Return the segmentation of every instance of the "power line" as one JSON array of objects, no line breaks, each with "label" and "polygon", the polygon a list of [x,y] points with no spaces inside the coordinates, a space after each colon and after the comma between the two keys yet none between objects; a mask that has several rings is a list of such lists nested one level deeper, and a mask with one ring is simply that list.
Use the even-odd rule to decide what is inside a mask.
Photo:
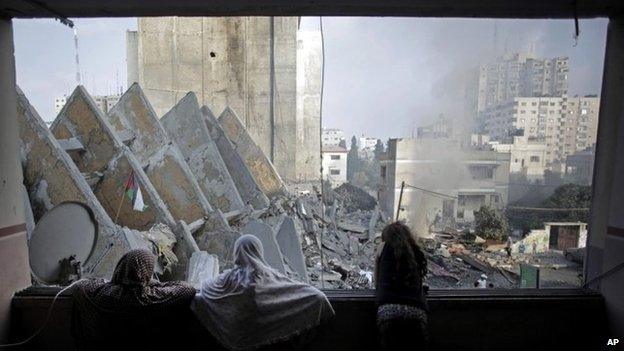
[{"label": "power line", "polygon": [[454,196],[453,196],[437,192],[433,191],[423,188],[419,187],[406,183],[405,182],[405,186],[419,190],[427,193],[441,197],[456,199],[459,198]]}]

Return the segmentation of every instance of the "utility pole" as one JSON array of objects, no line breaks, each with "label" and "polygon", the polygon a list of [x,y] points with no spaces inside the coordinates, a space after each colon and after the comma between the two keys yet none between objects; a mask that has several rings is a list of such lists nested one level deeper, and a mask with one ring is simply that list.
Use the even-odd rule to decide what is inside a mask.
[{"label": "utility pole", "polygon": [[399,198],[398,204],[395,221],[398,221],[401,208],[403,194],[405,185],[405,181],[402,181],[401,186]]}]

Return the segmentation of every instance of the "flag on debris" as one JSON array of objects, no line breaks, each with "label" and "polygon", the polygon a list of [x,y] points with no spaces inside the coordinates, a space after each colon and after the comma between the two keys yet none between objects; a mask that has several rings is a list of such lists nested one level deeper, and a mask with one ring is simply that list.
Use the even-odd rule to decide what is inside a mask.
[{"label": "flag on debris", "polygon": [[128,179],[124,185],[126,196],[131,200],[134,210],[139,211],[144,211],[147,207],[144,202],[142,195],[141,190],[135,176],[134,172],[132,171]]}]

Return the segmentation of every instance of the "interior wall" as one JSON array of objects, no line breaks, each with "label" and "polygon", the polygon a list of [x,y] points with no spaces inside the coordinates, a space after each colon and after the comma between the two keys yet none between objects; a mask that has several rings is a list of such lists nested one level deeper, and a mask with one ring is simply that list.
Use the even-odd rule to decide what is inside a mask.
[{"label": "interior wall", "polygon": [[[507,350],[597,350],[605,343],[604,312],[603,302],[599,295],[578,293],[563,295],[531,295],[529,291],[523,296],[515,295],[461,296],[455,291],[443,296],[432,296],[428,297],[429,309],[429,349],[438,351],[455,350],[470,351]],[[378,349],[378,337],[376,323],[376,305],[372,291],[349,294],[328,292],[328,298],[337,314],[326,325],[318,329],[305,350],[326,350],[357,351]],[[72,349],[75,345],[70,333],[72,309],[71,299],[63,297],[57,301],[49,324],[44,331],[30,346],[34,349]],[[53,296],[26,296],[22,294],[15,299],[15,339],[20,341],[39,327]],[[185,350],[222,350],[190,312],[187,317],[175,322],[188,327],[182,332],[159,336],[158,343],[176,344],[183,340]],[[142,335],[146,342],[153,341],[153,336]]]},{"label": "interior wall", "polygon": [[19,130],[17,116],[17,107],[14,52],[12,23],[10,19],[0,17],[0,167],[0,314],[0,343],[4,342],[8,336],[11,300],[15,291],[27,287],[30,283],[30,276],[23,202],[22,193],[22,171],[19,156]]},{"label": "interior wall", "polygon": [[624,110],[624,66],[622,62],[624,58],[624,17],[610,19],[608,30],[598,131],[598,139],[594,169],[592,202],[587,250],[586,280],[598,279],[589,286],[600,290],[605,299],[609,324],[613,337],[624,334],[624,269],[600,277],[624,261],[624,189]]}]

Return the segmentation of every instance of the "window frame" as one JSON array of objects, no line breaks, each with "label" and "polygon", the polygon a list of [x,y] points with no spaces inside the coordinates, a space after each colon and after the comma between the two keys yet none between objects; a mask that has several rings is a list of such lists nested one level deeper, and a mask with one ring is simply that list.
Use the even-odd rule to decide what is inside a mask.
[{"label": "window frame", "polygon": [[[38,17],[48,18],[53,17],[66,19],[62,14],[68,17],[131,17],[154,16],[259,16],[263,15],[276,16],[313,16],[317,15],[326,16],[336,15],[347,16],[395,16],[461,18],[503,18],[550,19],[561,18],[570,19],[574,16],[578,18],[614,17],[623,13],[624,5],[615,1],[589,3],[573,11],[557,2],[546,1],[539,7],[517,6],[514,1],[502,1],[493,6],[487,2],[479,3],[455,3],[450,7],[445,0],[438,3],[405,1],[397,3],[367,3],[357,7],[346,1],[322,1],[314,3],[296,2],[287,6],[278,1],[270,0],[261,4],[250,1],[238,1],[234,4],[217,4],[197,2],[193,5],[188,3],[175,3],[170,6],[157,5],[148,2],[140,3],[136,6],[125,6],[91,7],[79,1],[63,3],[51,9],[44,7],[18,5],[14,12],[2,15],[9,17],[31,18]],[[610,119],[603,106],[608,106],[604,99],[611,87],[605,83],[605,74],[603,74],[599,123]],[[606,131],[599,127],[597,132],[595,161],[593,166],[594,172],[605,166],[600,164],[601,138]],[[607,37],[605,46],[605,62],[604,73],[613,66],[622,64],[622,59],[608,62],[606,57],[609,52],[609,41]],[[515,292],[521,291],[521,296],[527,295],[528,289],[508,289]],[[592,195],[596,194],[596,182],[592,182]],[[587,239],[589,244],[593,232],[588,230]],[[588,274],[586,262],[584,273],[585,282]],[[558,289],[544,289],[550,294]],[[456,296],[460,290],[449,290]],[[620,85],[614,84],[616,88]]]}]

